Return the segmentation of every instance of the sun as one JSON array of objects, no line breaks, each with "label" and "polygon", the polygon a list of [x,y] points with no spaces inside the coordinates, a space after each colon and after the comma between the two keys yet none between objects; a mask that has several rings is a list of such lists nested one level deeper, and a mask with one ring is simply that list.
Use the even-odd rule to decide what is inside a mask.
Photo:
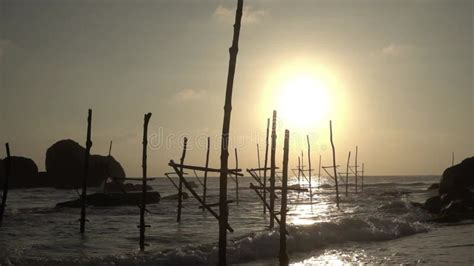
[{"label": "sun", "polygon": [[317,73],[308,73],[304,71],[290,75],[281,81],[278,103],[277,105],[280,118],[290,127],[302,129],[305,129],[313,127],[317,124],[328,119],[330,112],[331,103],[330,90],[329,86],[323,78],[319,77]]}]

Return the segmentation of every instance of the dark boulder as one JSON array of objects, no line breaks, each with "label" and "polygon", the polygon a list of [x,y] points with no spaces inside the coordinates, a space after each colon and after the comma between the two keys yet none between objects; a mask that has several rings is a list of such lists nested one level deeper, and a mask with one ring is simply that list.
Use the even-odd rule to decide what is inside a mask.
[{"label": "dark boulder", "polygon": [[455,197],[460,193],[465,193],[466,188],[474,186],[474,157],[464,159],[461,163],[448,168],[444,171],[440,182],[439,193],[440,195],[445,194]]},{"label": "dark boulder", "polygon": [[[81,186],[84,173],[85,148],[80,145],[76,142],[72,140],[61,140],[52,145],[47,151],[46,156],[46,169],[49,176],[55,187],[60,188],[76,188]],[[123,178],[125,177],[125,173],[121,165],[111,156],[91,155],[89,163],[89,174],[87,182],[89,187],[96,187],[101,185],[107,177],[116,177]],[[119,182],[123,182],[123,180],[119,180]]]},{"label": "dark boulder", "polygon": [[431,213],[439,213],[442,207],[441,202],[441,197],[439,196],[435,196],[426,200],[422,207],[424,209],[430,212]]},{"label": "dark boulder", "polygon": [[[9,181],[9,187],[13,189],[14,188],[25,188],[36,187],[41,186],[42,181],[38,173],[38,168],[36,164],[33,160],[23,157],[14,156],[10,157],[11,163],[11,169]],[[5,167],[6,159],[2,159],[4,160],[0,160],[0,184],[3,185],[5,178]]]}]

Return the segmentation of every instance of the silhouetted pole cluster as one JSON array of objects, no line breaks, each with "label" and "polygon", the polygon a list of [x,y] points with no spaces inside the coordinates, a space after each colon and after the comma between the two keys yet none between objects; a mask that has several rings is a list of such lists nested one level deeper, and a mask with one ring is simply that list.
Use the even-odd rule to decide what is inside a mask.
[{"label": "silhouetted pole cluster", "polygon": [[336,202],[338,208],[339,206],[339,198],[338,179],[337,174],[336,161],[335,148],[333,140],[332,121],[330,121],[330,140],[332,149],[333,165],[334,175],[336,191]]},{"label": "silhouetted pole cluster", "polygon": [[228,162],[229,152],[228,153],[229,145],[229,137],[231,117],[233,85],[238,51],[238,46],[241,24],[243,5],[243,0],[238,0],[234,26],[232,45],[229,50],[230,57],[229,62],[224,111],[221,148],[220,184],[219,205],[219,252],[218,261],[219,265],[226,265],[226,256],[227,234],[226,230],[228,219],[227,188]]},{"label": "silhouetted pole cluster", "polygon": [[322,157],[320,154],[319,159],[319,164],[318,169],[319,167],[318,174],[318,185],[320,188],[321,184],[321,163]]},{"label": "silhouetted pole cluster", "polygon": [[289,265],[289,258],[287,253],[286,244],[286,224],[287,202],[287,194],[288,186],[287,188],[288,178],[288,172],[289,150],[289,141],[290,135],[289,130],[285,130],[284,146],[283,163],[282,184],[281,205],[280,216],[281,214],[280,223],[280,244],[279,259],[280,265]]},{"label": "silhouetted pole cluster", "polygon": [[[204,172],[204,181],[203,190],[203,201],[204,205],[206,204],[207,192],[207,183],[208,171],[207,169],[209,164],[210,148],[210,137],[208,137],[207,140],[207,146],[206,157],[205,166],[206,170]],[[204,207],[203,210],[204,212]]]},{"label": "silhouetted pole cluster", "polygon": [[2,226],[3,219],[5,208],[6,208],[7,198],[9,187],[9,180],[11,172],[11,159],[9,143],[5,143],[6,152],[7,156],[4,162],[5,177],[3,187],[2,202],[0,208],[0,226]]},{"label": "silhouetted pole cluster", "polygon": [[150,226],[145,224],[145,214],[146,206],[147,184],[147,157],[148,133],[148,127],[150,119],[153,114],[149,113],[144,115],[144,121],[143,138],[142,142],[143,146],[142,157],[142,169],[143,173],[142,182],[142,196],[140,208],[140,223],[139,227],[140,231],[140,239],[139,243],[141,251],[144,251],[145,243],[145,228]]},{"label": "silhouetted pole cluster", "polygon": [[310,198],[311,203],[313,198],[312,189],[312,180],[311,157],[311,150],[309,138],[309,135],[307,135],[307,139],[308,153],[308,158],[309,176],[309,184]]},{"label": "silhouetted pole cluster", "polygon": [[275,200],[275,179],[276,161],[275,163],[276,157],[276,141],[277,137],[276,133],[277,113],[275,109],[273,112],[272,123],[271,144],[271,155],[270,164],[271,162],[270,177],[270,218],[271,216],[269,227],[272,228],[274,227],[274,221],[273,217],[275,216],[274,212]]},{"label": "silhouetted pole cluster", "polygon": [[266,136],[265,158],[264,161],[264,165],[263,184],[264,189],[263,192],[263,202],[264,200],[263,209],[263,213],[265,214],[266,212],[266,208],[265,204],[267,200],[266,201],[267,196],[266,198],[267,190],[266,192],[267,178],[267,174],[268,160],[269,140],[269,135],[270,119],[268,117],[267,121]]},{"label": "silhouetted pole cluster", "polygon": [[83,234],[85,230],[86,214],[86,209],[87,203],[86,199],[87,195],[87,181],[89,173],[89,165],[90,151],[92,146],[91,135],[92,112],[91,108],[88,110],[87,129],[87,134],[86,147],[84,165],[84,172],[82,185],[81,202],[81,208],[80,229],[80,233]]},{"label": "silhouetted pole cluster", "polygon": [[349,167],[350,161],[351,151],[349,151],[348,156],[346,170],[346,197],[348,196],[348,188],[349,182],[348,178],[349,172]]},{"label": "silhouetted pole cluster", "polygon": [[358,193],[358,171],[357,169],[358,165],[357,167],[358,161],[358,146],[356,146],[355,161],[355,192]]},{"label": "silhouetted pole cluster", "polygon": [[[236,200],[236,204],[239,205],[239,188],[238,175],[235,175],[235,186]],[[235,168],[237,169],[239,168],[238,157],[237,148],[235,148],[235,166],[236,164]]]}]

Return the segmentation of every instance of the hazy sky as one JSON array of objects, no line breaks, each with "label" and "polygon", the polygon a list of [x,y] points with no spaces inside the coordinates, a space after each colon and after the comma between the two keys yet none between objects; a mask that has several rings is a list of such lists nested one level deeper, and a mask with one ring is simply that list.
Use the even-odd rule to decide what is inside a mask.
[{"label": "hazy sky", "polygon": [[[266,120],[274,108],[281,108],[281,83],[288,72],[310,72],[322,80],[329,80],[322,90],[330,98],[292,99],[295,110],[305,110],[319,118],[301,128],[287,119],[280,120],[278,131],[279,137],[278,163],[281,163],[283,129],[287,127],[292,131],[291,160],[294,165],[302,148],[306,151],[306,133],[311,137],[313,167],[322,153],[324,165],[330,164],[328,120],[333,119],[338,164],[345,165],[348,151],[359,145],[359,162],[365,162],[367,174],[440,174],[451,162],[451,152],[455,151],[456,161],[474,154],[473,71],[473,0],[421,1],[390,1],[246,0],[234,88],[231,134],[239,152],[240,166],[256,167],[256,143],[260,142],[263,154]],[[60,139],[69,138],[85,144],[87,108],[93,108],[93,153],[106,154],[110,140],[114,141],[113,155],[121,162],[129,175],[139,175],[141,170],[141,138],[144,112],[152,112],[149,160],[150,175],[157,176],[171,169],[166,165],[170,159],[178,160],[181,152],[180,142],[183,136],[191,138],[187,163],[204,164],[206,136],[212,137],[211,166],[218,167],[225,87],[234,16],[235,1],[199,0],[0,0],[0,143],[10,142],[13,154],[33,158],[43,170],[46,149]],[[232,151],[229,165],[235,164]]]}]

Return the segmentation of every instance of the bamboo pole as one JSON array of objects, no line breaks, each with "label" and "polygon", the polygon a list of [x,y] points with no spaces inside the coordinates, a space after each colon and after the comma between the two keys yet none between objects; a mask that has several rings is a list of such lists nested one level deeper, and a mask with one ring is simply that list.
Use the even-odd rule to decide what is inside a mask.
[{"label": "bamboo pole", "polygon": [[289,259],[286,248],[286,224],[287,202],[288,166],[289,148],[289,142],[290,134],[289,130],[285,130],[284,148],[283,163],[282,189],[281,201],[281,205],[280,216],[281,214],[280,223],[280,246],[279,259],[280,265],[289,265]]},{"label": "bamboo pole", "polygon": [[318,176],[318,185],[320,188],[321,184],[321,161],[322,157],[320,154],[319,159],[319,165],[318,169],[319,167]]},{"label": "bamboo pole", "polygon": [[[180,222],[181,220],[182,199],[182,193],[183,183],[181,178],[179,179],[178,194],[178,205],[177,222]],[[183,173],[183,166],[186,154],[187,140],[186,136],[185,138],[184,136],[183,148],[182,155],[180,161],[180,172]]]},{"label": "bamboo pole", "polygon": [[348,181],[349,167],[350,161],[351,151],[349,151],[348,156],[346,170],[346,183],[345,181],[346,185],[345,183],[346,187],[346,198],[348,195],[348,186],[349,182]]},{"label": "bamboo pole", "polygon": [[[236,200],[236,204],[239,205],[239,188],[238,177],[239,176],[235,175],[235,186]],[[234,149],[235,153],[235,158],[236,170],[238,167],[238,157],[237,148]]]},{"label": "bamboo pole", "polygon": [[[271,143],[271,157],[270,182],[270,216],[273,217],[274,217],[275,193],[275,174],[276,162],[275,164],[276,156],[276,142],[277,136],[276,132],[277,112],[275,109],[273,112],[272,124]],[[271,218],[269,227],[270,229],[274,227],[274,219]]]},{"label": "bamboo pole", "polygon": [[332,123],[331,119],[330,122],[330,140],[332,148],[333,162],[334,175],[336,190],[336,204],[339,209],[339,198],[338,179],[337,174],[336,161],[335,148],[333,140]]},{"label": "bamboo pole", "polygon": [[[260,156],[259,145],[258,143],[256,144],[257,148],[257,158],[258,168],[260,169],[261,167]],[[258,176],[259,178],[263,177],[261,175],[261,171],[262,170],[258,170]]]},{"label": "bamboo pole", "polygon": [[144,114],[144,121],[143,138],[142,145],[143,143],[142,158],[142,169],[143,173],[142,182],[142,194],[140,210],[140,223],[139,227],[140,231],[140,239],[139,243],[141,252],[144,251],[145,243],[145,228],[148,227],[145,223],[146,198],[147,190],[147,151],[148,137],[147,135],[149,122],[152,115],[151,113]]},{"label": "bamboo pole", "polygon": [[302,157],[298,156],[298,164],[297,171],[298,177],[297,175],[298,183],[299,185],[301,182],[301,158]]},{"label": "bamboo pole", "polygon": [[358,193],[358,171],[357,169],[358,165],[357,167],[358,161],[358,146],[356,146],[355,161],[355,192]]},{"label": "bamboo pole", "polygon": [[311,159],[311,150],[309,138],[309,135],[307,135],[307,139],[308,153],[308,157],[309,177],[309,184],[310,198],[311,203],[313,199],[312,188],[312,178]]},{"label": "bamboo pole", "polygon": [[6,207],[7,198],[9,187],[9,181],[11,169],[11,159],[9,143],[6,143],[5,145],[7,157],[4,161],[5,178],[3,187],[2,202],[1,206],[0,207],[0,227],[2,226],[4,211]]},{"label": "bamboo pole", "polygon": [[[207,144],[206,159],[205,166],[206,170],[204,172],[204,177],[203,194],[203,201],[204,205],[206,205],[207,191],[207,183],[208,171],[207,169],[209,164],[210,146],[210,137],[208,137],[207,140]],[[204,212],[204,209],[203,210]]]},{"label": "bamboo pole", "polygon": [[92,146],[91,135],[92,114],[92,110],[90,109],[88,110],[87,129],[87,135],[86,146],[84,166],[84,173],[82,185],[81,202],[81,207],[80,230],[80,234],[84,234],[85,230],[86,214],[86,209],[87,201],[86,203],[87,191],[87,181],[89,173],[89,165],[90,151]]},{"label": "bamboo pole", "polygon": [[266,195],[267,173],[268,156],[269,142],[269,133],[270,119],[268,117],[267,121],[266,136],[265,158],[264,159],[264,166],[263,185],[265,188],[263,192],[263,202],[264,200],[263,209],[263,213],[266,214],[266,209],[265,204],[267,200],[265,199],[267,198]]},{"label": "bamboo pole", "polygon": [[241,24],[243,5],[243,0],[238,0],[234,26],[232,45],[229,50],[230,57],[229,62],[224,111],[221,148],[221,165],[219,203],[219,248],[218,265],[227,265],[226,255],[227,235],[226,227],[228,219],[227,188],[227,178],[228,160],[229,154],[228,150],[229,146],[229,137],[231,117],[233,85],[238,51],[238,46]]}]

